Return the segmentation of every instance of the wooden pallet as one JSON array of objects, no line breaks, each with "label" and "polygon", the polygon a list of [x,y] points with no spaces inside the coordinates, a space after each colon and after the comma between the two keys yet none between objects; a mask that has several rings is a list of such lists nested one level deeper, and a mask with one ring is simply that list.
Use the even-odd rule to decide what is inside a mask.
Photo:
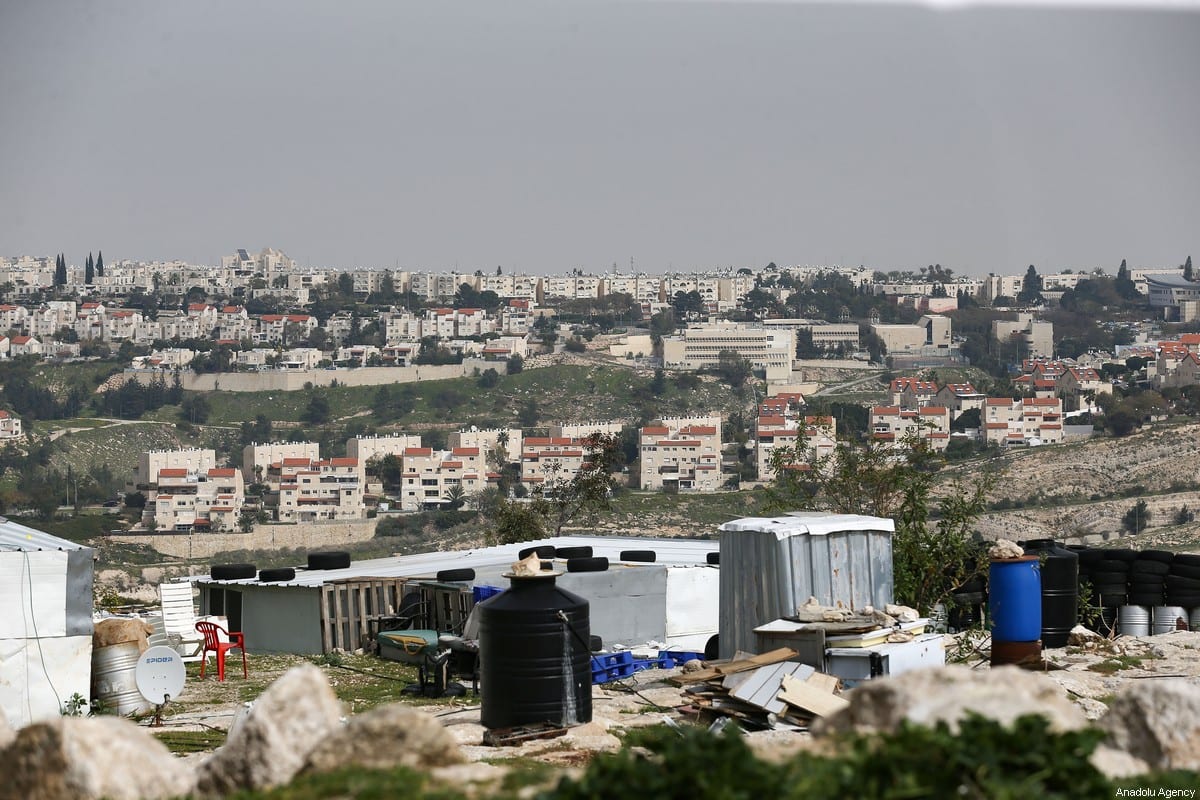
[{"label": "wooden pallet", "polygon": [[327,583],[321,587],[321,620],[323,653],[329,653],[337,650],[351,652],[363,646],[364,640],[369,638],[371,622],[395,613],[400,608],[405,589],[406,579],[389,577],[365,577]]}]

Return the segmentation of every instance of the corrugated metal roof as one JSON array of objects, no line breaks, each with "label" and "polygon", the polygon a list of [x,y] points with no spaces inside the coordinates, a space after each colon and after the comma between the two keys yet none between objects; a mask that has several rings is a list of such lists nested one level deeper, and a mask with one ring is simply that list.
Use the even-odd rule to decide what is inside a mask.
[{"label": "corrugated metal roof", "polygon": [[56,550],[61,551],[91,549],[81,544],[50,535],[42,531],[22,525],[4,517],[0,517],[0,551],[8,551],[12,552]]},{"label": "corrugated metal roof", "polygon": [[772,532],[780,539],[800,535],[826,535],[833,532],[852,531],[879,531],[893,533],[895,529],[895,523],[891,519],[869,516],[833,514],[822,512],[790,512],[784,516],[767,518],[751,517],[730,521],[720,526],[719,530],[723,532],[751,531],[758,532]]},{"label": "corrugated metal roof", "polygon": [[[196,582],[219,584],[250,584],[276,586],[318,587],[331,582],[368,577],[434,577],[438,571],[471,567],[477,571],[507,566],[516,561],[521,550],[541,546],[570,547],[591,546],[595,557],[604,557],[618,563],[621,550],[654,550],[658,566],[683,566],[706,565],[708,553],[719,551],[719,541],[711,540],[625,537],[563,536],[513,544],[454,551],[444,551],[359,561],[353,562],[349,568],[330,570],[298,570],[294,580],[260,584],[256,578],[233,580],[217,580],[207,577],[195,578]],[[647,566],[645,562],[629,562]]]}]

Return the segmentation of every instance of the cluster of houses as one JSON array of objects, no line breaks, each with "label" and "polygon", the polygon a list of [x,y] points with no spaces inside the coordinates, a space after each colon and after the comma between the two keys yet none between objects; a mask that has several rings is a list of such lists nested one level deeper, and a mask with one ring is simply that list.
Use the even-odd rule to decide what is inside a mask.
[{"label": "cluster of houses", "polygon": [[[129,490],[145,497],[142,522],[153,529],[165,531],[232,531],[242,527],[262,509],[278,522],[295,523],[364,519],[372,509],[410,511],[456,507],[499,483],[505,465],[517,465],[520,484],[528,491],[571,481],[590,460],[593,435],[619,433],[626,423],[608,422],[551,426],[548,436],[524,436],[522,429],[468,429],[449,434],[445,450],[423,446],[420,434],[404,433],[356,437],[346,442],[346,457],[323,458],[314,442],[278,442],[248,445],[243,449],[241,470],[218,465],[214,449],[165,450],[141,453]],[[711,492],[721,487],[721,418],[713,415],[661,419],[639,431],[641,487],[652,491]]]}]

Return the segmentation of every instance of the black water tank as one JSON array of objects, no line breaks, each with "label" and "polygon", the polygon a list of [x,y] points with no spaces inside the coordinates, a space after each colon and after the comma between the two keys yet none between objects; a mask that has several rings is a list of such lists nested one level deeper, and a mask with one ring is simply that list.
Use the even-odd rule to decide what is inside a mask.
[{"label": "black water tank", "polygon": [[1042,627],[1041,634],[1043,646],[1047,648],[1066,647],[1071,630],[1078,622],[1078,554],[1048,539],[1027,541],[1024,553],[1038,556],[1041,560],[1040,568],[1042,591]]},{"label": "black water tank", "polygon": [[558,726],[589,722],[592,717],[591,694],[590,618],[588,601],[557,586],[553,575],[510,579],[510,589],[479,604],[479,630],[481,723],[490,730],[547,722]]}]

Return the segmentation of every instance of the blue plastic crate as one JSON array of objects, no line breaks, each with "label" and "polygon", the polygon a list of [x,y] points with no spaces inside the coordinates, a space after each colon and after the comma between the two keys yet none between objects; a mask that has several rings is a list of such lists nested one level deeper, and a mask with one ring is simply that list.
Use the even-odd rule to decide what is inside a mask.
[{"label": "blue plastic crate", "polygon": [[705,654],[691,651],[670,651],[664,650],[658,652],[657,662],[660,669],[672,669],[680,666],[690,660],[703,660]]},{"label": "blue plastic crate", "polygon": [[503,588],[485,585],[475,585],[472,591],[474,603],[478,603],[503,592]]},{"label": "blue plastic crate", "polygon": [[635,664],[631,652],[626,651],[609,654],[599,654],[591,656],[592,684],[600,684],[627,677],[635,672]]}]

